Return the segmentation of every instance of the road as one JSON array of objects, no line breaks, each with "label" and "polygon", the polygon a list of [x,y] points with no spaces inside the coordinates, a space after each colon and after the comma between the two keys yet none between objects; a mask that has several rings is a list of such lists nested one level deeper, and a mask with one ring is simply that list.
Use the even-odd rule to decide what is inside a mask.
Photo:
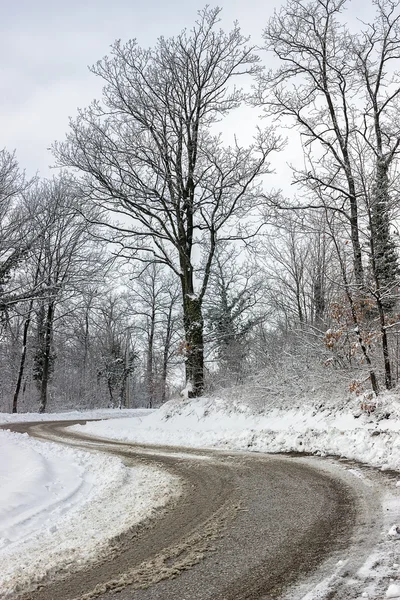
[{"label": "road", "polygon": [[[118,590],[118,600],[255,600],[280,598],[286,590],[313,572],[322,578],[351,546],[358,547],[349,563],[347,578],[359,567],[380,535],[379,497],[372,489],[364,487],[357,478],[335,476],[322,466],[322,460],[253,454],[140,446],[91,438],[66,430],[71,421],[7,425],[12,431],[27,432],[34,437],[117,455],[128,465],[155,464],[180,477],[183,484],[183,493],[178,501],[169,504],[154,518],[133,528],[112,542],[107,560],[70,574],[65,580],[50,582],[36,592],[20,596],[21,600],[112,600]],[[348,587],[343,583],[330,598],[350,598]]]}]

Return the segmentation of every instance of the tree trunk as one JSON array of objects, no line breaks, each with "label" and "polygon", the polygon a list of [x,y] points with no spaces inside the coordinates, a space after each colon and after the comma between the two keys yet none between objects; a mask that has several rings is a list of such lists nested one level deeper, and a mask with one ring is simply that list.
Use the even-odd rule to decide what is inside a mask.
[{"label": "tree trunk", "polygon": [[164,403],[166,399],[167,377],[168,367],[168,363],[171,343],[172,333],[172,309],[173,305],[171,301],[168,313],[165,340],[163,352],[162,375],[162,383],[161,398],[161,402]]},{"label": "tree trunk", "polygon": [[44,349],[42,377],[40,391],[40,402],[39,413],[43,413],[46,411],[48,396],[48,385],[50,373],[51,347],[53,327],[54,309],[54,304],[52,301],[48,306],[45,324]]},{"label": "tree trunk", "polygon": [[[378,172],[376,186],[376,194],[369,211],[371,265],[376,289],[374,295],[379,315],[382,350],[385,374],[385,386],[387,390],[392,388],[392,380],[391,367],[386,329],[386,310],[389,310],[389,305],[385,305],[383,298],[386,291],[394,285],[396,278],[395,274],[397,269],[396,261],[392,262],[389,258],[390,254],[389,233],[389,224],[387,218],[387,189],[385,185],[387,182],[387,175],[382,169],[377,168]],[[380,183],[382,189],[378,188]]]},{"label": "tree trunk", "polygon": [[393,290],[398,280],[399,272],[398,259],[396,249],[390,235],[390,229],[389,206],[390,202],[389,189],[389,174],[388,176],[389,165],[382,159],[378,159],[376,167],[376,178],[370,210],[370,217],[371,239],[373,242],[372,249],[373,253],[371,262],[374,272],[375,281],[385,315],[393,310],[396,300]]},{"label": "tree trunk", "polygon": [[126,404],[126,391],[128,376],[128,371],[129,370],[125,369],[118,396],[118,409],[127,408]]},{"label": "tree trunk", "polygon": [[204,358],[203,329],[204,325],[202,313],[202,303],[197,297],[187,294],[184,299],[183,310],[184,308],[184,325],[186,344],[186,381],[191,384],[191,391],[189,391],[189,397],[196,397],[202,395],[204,388]]},{"label": "tree trunk", "polygon": [[109,378],[107,381],[107,385],[109,393],[110,399],[109,406],[107,407],[111,408],[115,408],[114,401],[112,386],[111,381]]},{"label": "tree trunk", "polygon": [[82,368],[80,380],[80,398],[86,398],[87,392],[87,370],[89,351],[89,317],[90,305],[86,308],[85,317],[84,340],[84,351],[82,363]]},{"label": "tree trunk", "polygon": [[382,340],[382,350],[384,362],[385,378],[385,386],[388,390],[393,387],[393,383],[391,369],[391,364],[390,360],[388,342],[385,323],[385,318],[384,309],[382,304],[379,300],[378,307],[380,319],[380,328]]},{"label": "tree trunk", "polygon": [[351,236],[353,254],[354,274],[356,283],[361,290],[364,282],[364,274],[362,262],[362,257],[361,246],[359,236],[358,211],[356,196],[354,191],[354,196],[351,197],[350,202],[350,214]]},{"label": "tree trunk", "polygon": [[31,315],[33,307],[33,298],[29,305],[28,314],[24,324],[23,337],[23,342],[18,377],[14,394],[13,398],[12,413],[17,413],[18,401],[20,391],[22,382],[25,364],[26,359],[27,347],[27,340],[31,319]]},{"label": "tree trunk", "polygon": [[153,306],[150,323],[150,328],[148,336],[148,342],[146,364],[146,390],[147,394],[148,408],[152,408],[154,400],[154,386],[153,379],[154,381],[153,364],[153,349],[154,343],[155,321],[155,309],[153,304]]},{"label": "tree trunk", "polygon": [[[27,341],[33,308],[34,302],[33,296],[30,301],[26,321],[25,319],[23,334],[23,343],[18,377],[14,394],[13,401],[12,412],[17,414],[18,400],[22,382],[25,365],[27,349]],[[36,286],[38,282],[40,271],[40,262],[41,254],[39,258],[35,273],[34,282],[33,286]]]},{"label": "tree trunk", "polygon": [[322,271],[316,275],[313,287],[313,295],[314,315],[313,322],[316,327],[321,327],[323,324],[323,319],[325,311],[325,299],[324,294],[323,275]]}]

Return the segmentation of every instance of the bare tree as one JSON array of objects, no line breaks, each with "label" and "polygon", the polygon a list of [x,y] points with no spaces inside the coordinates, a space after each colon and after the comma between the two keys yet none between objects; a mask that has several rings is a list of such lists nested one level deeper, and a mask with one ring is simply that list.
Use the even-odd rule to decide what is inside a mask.
[{"label": "bare tree", "polygon": [[130,327],[128,316],[129,312],[126,303],[120,296],[110,293],[102,301],[99,308],[100,320],[98,328],[98,333],[101,351],[100,362],[98,369],[98,377],[106,382],[109,395],[109,406],[121,408],[126,397],[126,388],[129,376],[133,369],[135,352],[128,347],[128,341],[127,332]]},{"label": "bare tree", "polygon": [[[68,295],[74,295],[79,283],[86,279],[93,277],[99,268],[100,258],[91,235],[87,219],[82,214],[82,200],[72,178],[65,176],[59,178],[43,182],[32,192],[40,200],[41,210],[37,217],[43,228],[40,238],[41,243],[37,245],[37,251],[33,253],[33,259],[41,284],[41,294],[37,302],[37,344],[35,358],[35,378],[38,384],[40,395],[40,413],[46,410],[48,395],[48,386],[54,360],[53,345],[53,336],[57,305]],[[91,213],[92,221],[95,216],[92,208]]]},{"label": "bare tree", "polygon": [[270,115],[288,117],[288,124],[295,123],[301,134],[305,158],[305,167],[301,170],[294,170],[294,180],[309,197],[309,205],[318,204],[313,193],[318,189],[319,197],[325,198],[331,209],[341,212],[349,226],[353,252],[354,275],[357,285],[361,286],[363,282],[363,268],[359,224],[358,194],[355,169],[352,153],[352,137],[355,127],[353,107],[353,98],[359,87],[355,77],[354,63],[351,59],[350,36],[338,18],[347,0],[325,0],[310,2],[302,0],[288,0],[285,6],[271,18],[264,32],[266,49],[275,53],[282,63],[278,70],[265,73],[260,79],[259,100]]},{"label": "bare tree", "polygon": [[[131,317],[134,319],[133,331],[144,339],[145,366],[144,371],[144,393],[147,405],[150,409],[155,402],[165,401],[168,369],[171,356],[171,345],[177,330],[177,321],[181,311],[177,310],[178,298],[177,282],[163,266],[154,263],[149,265],[127,283],[127,303]],[[156,373],[157,368],[162,372]]]},{"label": "bare tree", "polygon": [[[353,274],[346,272],[343,282],[347,295],[352,293],[352,302],[357,304],[359,297],[372,297],[379,315],[379,324],[386,388],[393,386],[387,335],[387,315],[393,307],[393,294],[399,274],[397,253],[390,235],[393,202],[397,186],[395,173],[400,141],[400,130],[395,116],[399,112],[400,77],[394,66],[399,57],[400,21],[399,0],[380,0],[374,3],[377,17],[371,24],[363,24],[359,34],[350,32],[341,16],[348,0],[288,0],[285,6],[270,20],[264,34],[267,49],[275,53],[281,64],[277,70],[266,73],[261,77],[258,101],[264,105],[268,114],[283,117],[300,131],[304,151],[305,168],[293,170],[295,183],[299,185],[305,197],[295,208],[322,209],[334,214],[335,228],[341,221],[341,231],[348,232],[353,254]],[[343,260],[343,250],[338,247],[338,257]]]},{"label": "bare tree", "polygon": [[33,209],[23,202],[23,196],[34,181],[27,181],[20,169],[14,153],[10,153],[4,148],[0,152],[0,310],[3,314],[12,306],[30,296],[30,292],[25,289],[21,291],[20,282],[14,287],[12,283],[12,274],[27,256],[39,232],[33,230],[30,225]]},{"label": "bare tree", "polygon": [[219,382],[230,385],[243,382],[247,368],[247,343],[249,334],[256,325],[265,319],[265,306],[262,301],[265,294],[265,290],[258,265],[254,265],[244,251],[237,246],[226,245],[217,250],[215,262],[211,271],[209,291],[206,298],[207,340],[210,351],[210,355],[217,364]]},{"label": "bare tree", "polygon": [[[22,383],[27,355],[27,350],[28,336],[35,302],[36,296],[33,294],[29,301],[24,317],[24,321],[22,341],[22,348],[19,365],[17,380],[13,397],[12,410],[13,414],[18,412],[18,401]],[[40,257],[35,267],[32,285],[33,289],[37,289],[39,283],[40,271]]]},{"label": "bare tree", "polygon": [[160,38],[153,49],[142,49],[133,41],[113,44],[111,56],[97,63],[91,70],[104,81],[103,103],[95,102],[73,121],[66,142],[54,144],[54,152],[59,165],[76,168],[82,175],[82,189],[105,211],[110,210],[124,220],[123,224],[113,224],[114,241],[121,243],[121,254],[168,265],[180,282],[187,353],[186,378],[192,384],[192,395],[201,395],[204,383],[202,306],[216,247],[224,239],[254,235],[251,219],[259,192],[259,178],[269,172],[268,157],[281,146],[272,129],[258,130],[250,147],[241,147],[237,141],[231,146],[224,146],[221,136],[216,133],[219,120],[241,105],[246,95],[234,83],[239,76],[254,75],[259,71],[258,58],[237,25],[228,34],[217,29],[220,10],[205,8],[190,33],[185,30],[175,38]]},{"label": "bare tree", "polygon": [[338,289],[338,285],[333,283],[339,274],[332,244],[323,213],[298,216],[298,212],[285,211],[277,216],[275,223],[261,241],[258,261],[266,281],[266,299],[275,314],[275,322],[279,321],[285,329],[296,327],[300,328],[309,327],[324,329],[332,296]]}]

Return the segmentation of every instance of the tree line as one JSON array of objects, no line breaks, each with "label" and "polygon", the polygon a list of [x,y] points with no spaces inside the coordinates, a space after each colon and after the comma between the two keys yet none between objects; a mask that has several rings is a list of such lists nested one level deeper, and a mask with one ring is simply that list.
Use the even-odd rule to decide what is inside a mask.
[{"label": "tree line", "polygon": [[[35,398],[42,412],[51,403],[64,406],[158,404],[180,385],[184,369],[188,396],[197,396],[212,388],[241,384],[264,369],[284,370],[282,357],[292,354],[299,363],[310,361],[345,373],[352,391],[377,393],[395,386],[398,379],[398,300],[399,270],[397,236],[400,74],[395,68],[400,55],[399,0],[374,1],[375,19],[352,30],[346,23],[347,0],[289,0],[269,20],[263,33],[264,47],[258,50],[242,33],[237,22],[228,33],[220,29],[220,8],[201,9],[193,27],[171,38],[160,38],[152,49],[141,48],[135,40],[114,43],[110,54],[90,69],[104,84],[102,96],[72,119],[64,141],[56,142],[52,149],[59,173],[51,181],[26,180],[11,152],[0,153],[0,292],[3,407],[14,410]],[[277,155],[286,148],[288,134],[291,144],[298,139],[301,162],[291,167],[293,195],[267,189]],[[245,147],[233,133],[229,144],[221,131],[221,122],[248,106],[260,117],[251,143]]]}]

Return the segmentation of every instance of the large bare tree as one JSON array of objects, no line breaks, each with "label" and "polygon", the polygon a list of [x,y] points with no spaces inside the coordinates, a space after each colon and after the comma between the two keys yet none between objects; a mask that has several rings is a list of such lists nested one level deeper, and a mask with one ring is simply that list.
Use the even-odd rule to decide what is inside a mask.
[{"label": "large bare tree", "polygon": [[106,211],[112,210],[120,219],[120,225],[114,225],[115,240],[121,244],[121,254],[168,265],[179,279],[181,285],[186,346],[186,377],[192,388],[192,396],[203,392],[203,325],[202,304],[216,247],[221,240],[254,235],[252,217],[259,192],[259,178],[269,172],[269,155],[281,145],[272,129],[257,130],[252,144],[245,148],[236,141],[230,146],[224,146],[222,137],[217,133],[219,121],[242,104],[246,94],[235,84],[238,77],[255,75],[259,69],[259,59],[237,25],[228,33],[218,29],[219,9],[205,8],[193,28],[169,39],[160,38],[153,49],[143,49],[134,41],[113,44],[112,54],[90,69],[105,82],[102,102],[95,102],[73,121],[66,142],[55,144],[54,151],[59,165],[76,168],[82,175],[82,189]]}]

